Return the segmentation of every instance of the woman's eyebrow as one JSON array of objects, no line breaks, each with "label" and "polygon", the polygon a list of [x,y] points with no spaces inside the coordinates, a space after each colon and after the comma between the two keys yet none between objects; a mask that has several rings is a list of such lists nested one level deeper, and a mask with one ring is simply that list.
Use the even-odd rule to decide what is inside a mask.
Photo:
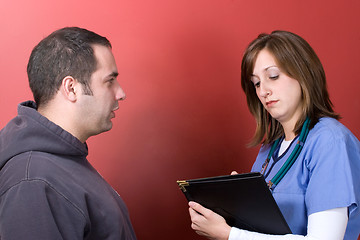
[{"label": "woman's eyebrow", "polygon": [[272,68],[279,68],[275,65],[272,65],[267,67],[263,70],[266,71]]}]

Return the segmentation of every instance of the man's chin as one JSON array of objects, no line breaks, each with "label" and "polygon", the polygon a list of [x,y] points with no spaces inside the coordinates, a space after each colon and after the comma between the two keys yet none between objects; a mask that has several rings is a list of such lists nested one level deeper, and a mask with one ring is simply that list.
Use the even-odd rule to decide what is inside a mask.
[{"label": "man's chin", "polygon": [[99,130],[93,133],[95,134],[92,134],[92,136],[97,135],[102,133],[107,132],[111,130],[113,125],[111,121],[110,123],[109,123],[105,126],[101,127],[103,128],[97,129]]},{"label": "man's chin", "polygon": [[106,132],[111,130],[113,126],[112,122],[110,120],[110,123],[105,127],[104,128],[103,132]]}]

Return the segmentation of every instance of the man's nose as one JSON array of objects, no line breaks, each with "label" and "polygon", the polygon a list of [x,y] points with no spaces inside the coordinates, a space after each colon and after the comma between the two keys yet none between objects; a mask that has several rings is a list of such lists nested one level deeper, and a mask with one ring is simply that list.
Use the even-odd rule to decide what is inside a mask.
[{"label": "man's nose", "polygon": [[120,85],[119,84],[116,92],[116,99],[117,101],[124,100],[125,100],[126,96],[125,92],[124,91]]}]

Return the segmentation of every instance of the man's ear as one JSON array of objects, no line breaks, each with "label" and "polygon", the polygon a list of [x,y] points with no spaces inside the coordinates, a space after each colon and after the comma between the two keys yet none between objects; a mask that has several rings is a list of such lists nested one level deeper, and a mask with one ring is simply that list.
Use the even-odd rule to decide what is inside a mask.
[{"label": "man's ear", "polygon": [[80,88],[80,84],[76,79],[71,76],[66,76],[62,81],[61,89],[64,96],[66,98],[70,101],[75,102],[79,93]]}]

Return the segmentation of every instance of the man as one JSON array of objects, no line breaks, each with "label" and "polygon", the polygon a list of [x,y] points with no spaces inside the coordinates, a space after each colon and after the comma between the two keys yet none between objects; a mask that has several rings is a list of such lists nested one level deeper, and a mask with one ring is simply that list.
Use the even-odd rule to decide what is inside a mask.
[{"label": "man", "polygon": [[118,108],[118,102],[126,97],[117,80],[118,71],[109,40],[88,30],[74,27],[59,29],[41,41],[32,51],[27,69],[30,86],[36,102],[30,101],[18,105],[18,116],[11,120],[0,133],[0,239],[11,240],[31,239],[42,240],[68,239],[72,240],[83,239],[104,239],[129,240],[136,239],[125,204],[119,196],[91,165],[86,158],[88,151],[86,141],[89,137],[112,129],[111,119],[115,117],[115,112]]}]

